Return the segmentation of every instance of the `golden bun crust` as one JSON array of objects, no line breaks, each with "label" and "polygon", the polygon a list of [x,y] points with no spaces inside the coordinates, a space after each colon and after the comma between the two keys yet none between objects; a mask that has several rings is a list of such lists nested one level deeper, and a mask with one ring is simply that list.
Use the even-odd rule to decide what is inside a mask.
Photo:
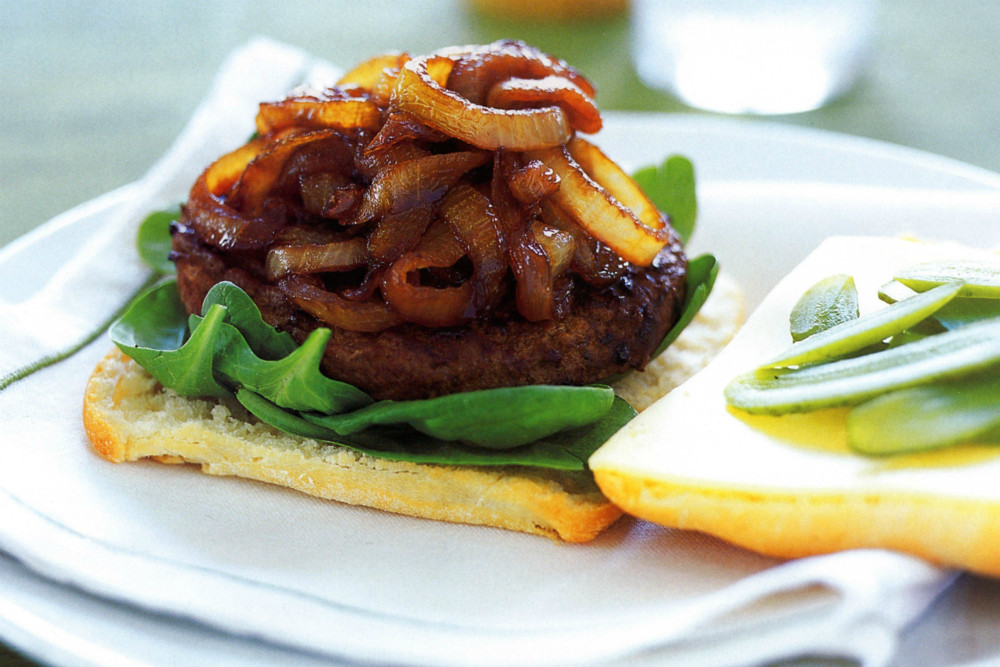
[{"label": "golden bun crust", "polygon": [[829,493],[759,494],[721,488],[710,494],[703,486],[640,477],[604,468],[593,473],[601,489],[631,515],[666,526],[705,532],[759,553],[782,558],[793,558],[860,548],[882,548],[909,553],[936,564],[965,569],[985,576],[1000,577],[1000,534],[994,529],[1000,522],[1000,508],[974,500],[880,493],[850,496]]},{"label": "golden bun crust", "polygon": [[[121,462],[150,458],[165,463],[192,463],[208,474],[236,476],[281,485],[318,497],[428,519],[496,527],[575,542],[590,541],[621,516],[622,511],[605,498],[588,473],[560,473],[517,467],[462,467],[383,460],[337,446],[289,435],[258,422],[236,403],[185,398],[163,388],[138,364],[115,348],[97,364],[86,386],[83,408],[83,425],[94,449],[108,461]],[[735,333],[743,316],[742,292],[727,278],[720,276],[716,291],[683,336],[655,362],[656,373],[664,375],[660,380],[626,381],[621,391],[642,408],[703,366]]]}]

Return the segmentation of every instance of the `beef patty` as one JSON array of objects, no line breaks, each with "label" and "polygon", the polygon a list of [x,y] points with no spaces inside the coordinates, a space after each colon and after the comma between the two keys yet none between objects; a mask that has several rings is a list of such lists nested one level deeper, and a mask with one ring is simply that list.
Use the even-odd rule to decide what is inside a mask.
[{"label": "beef patty", "polygon": [[[678,317],[684,296],[686,258],[675,234],[649,267],[629,266],[623,276],[610,286],[599,290],[581,281],[574,283],[569,313],[558,319],[532,323],[519,316],[512,305],[498,307],[488,318],[476,319],[461,327],[431,328],[405,323],[374,333],[333,328],[321,368],[328,376],[357,386],[376,399],[420,399],[469,390],[533,384],[589,384],[632,369],[641,369]],[[200,242],[191,231],[181,227],[173,236],[173,257],[177,266],[179,292],[188,312],[199,312],[207,291],[217,282],[232,281],[252,297],[266,321],[302,342],[321,323],[290,301],[283,291],[265,282],[261,272]]]}]

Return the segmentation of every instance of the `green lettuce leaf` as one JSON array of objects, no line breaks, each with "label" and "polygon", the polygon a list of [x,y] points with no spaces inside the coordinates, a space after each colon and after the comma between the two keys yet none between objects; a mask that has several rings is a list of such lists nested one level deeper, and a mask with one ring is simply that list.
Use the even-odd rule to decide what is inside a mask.
[{"label": "green lettuce leaf", "polygon": [[698,212],[694,170],[692,163],[684,156],[672,155],[659,165],[641,168],[632,175],[634,179],[649,198],[659,209],[670,217],[671,224],[686,245],[693,235]]},{"label": "green lettuce leaf", "polygon": [[[167,281],[140,296],[112,328],[112,338],[118,347],[146,368],[158,381],[186,396],[235,397],[260,419],[286,432],[347,446],[379,456],[444,464],[522,465],[584,470],[587,456],[636,414],[607,387],[520,387],[462,393],[420,401],[373,401],[357,388],[324,376],[318,368],[330,331],[321,329],[282,357],[276,354],[285,347],[284,338],[263,321],[254,302],[233,283],[219,283],[205,301],[203,316],[187,317],[174,281]],[[263,358],[259,353],[279,358]]]}]

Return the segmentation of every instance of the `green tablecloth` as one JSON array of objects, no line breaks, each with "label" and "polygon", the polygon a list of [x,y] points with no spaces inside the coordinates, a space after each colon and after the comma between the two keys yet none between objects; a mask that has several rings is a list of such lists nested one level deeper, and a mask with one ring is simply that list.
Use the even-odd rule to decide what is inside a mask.
[{"label": "green tablecloth", "polygon": [[[66,209],[140,177],[168,147],[208,87],[225,54],[254,35],[265,35],[299,46],[344,67],[387,49],[422,53],[446,45],[490,41],[505,37],[521,38],[574,64],[596,84],[601,108],[694,113],[662,93],[645,88],[634,73],[629,59],[629,24],[627,15],[596,23],[533,24],[487,18],[470,12],[454,0],[327,0],[296,2],[123,2],[80,3],[67,0],[36,0],[30,3],[0,0],[0,219],[0,247]],[[1000,4],[992,0],[882,0],[874,56],[861,82],[846,96],[820,110],[765,120],[853,134],[920,148],[1000,172],[1000,50],[996,42],[1000,27]],[[0,663],[17,659],[0,645]]]}]

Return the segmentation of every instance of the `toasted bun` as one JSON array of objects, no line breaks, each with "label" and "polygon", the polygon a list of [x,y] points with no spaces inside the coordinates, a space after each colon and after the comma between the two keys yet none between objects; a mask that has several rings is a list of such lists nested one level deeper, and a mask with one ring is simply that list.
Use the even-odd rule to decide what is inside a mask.
[{"label": "toasted bun", "polygon": [[[88,382],[83,409],[84,427],[95,450],[108,461],[121,462],[150,458],[166,463],[193,463],[209,474],[237,476],[285,486],[319,497],[434,520],[492,526],[576,542],[590,541],[623,513],[597,489],[588,471],[575,474],[516,467],[469,467],[423,464],[384,460],[337,446],[288,435],[259,422],[234,402],[184,398],[162,387],[142,367],[115,349],[98,364]],[[627,378],[621,384],[621,392],[641,409],[700,368],[735,334],[743,315],[742,292],[728,279],[721,275],[713,295],[684,335],[643,374],[644,379]]]}]

